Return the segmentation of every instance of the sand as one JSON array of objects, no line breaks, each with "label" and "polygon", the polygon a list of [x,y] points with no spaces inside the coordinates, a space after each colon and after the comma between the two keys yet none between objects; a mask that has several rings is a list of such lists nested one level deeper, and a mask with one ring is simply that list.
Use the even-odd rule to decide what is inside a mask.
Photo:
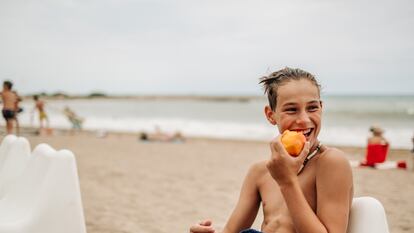
[{"label": "sand", "polygon": [[[104,138],[98,138],[92,133],[86,132],[73,136],[63,133],[53,136],[26,136],[33,146],[43,142],[48,143],[57,149],[69,149],[75,153],[77,160],[81,191],[88,233],[124,233],[141,232],[154,233],[187,232],[190,225],[202,219],[211,218],[218,229],[224,225],[238,198],[241,183],[250,165],[256,161],[267,159],[269,154],[267,142],[259,142],[204,139],[188,139],[185,143],[139,142],[136,135],[113,133]],[[381,201],[385,208],[391,233],[414,232],[414,204],[411,200],[414,196],[414,172],[399,169],[385,170],[377,170],[370,168],[353,168],[355,196],[372,196]],[[342,147],[350,159],[362,159],[364,152],[362,148]],[[389,160],[408,159],[413,155],[407,150],[391,150]],[[262,216],[260,212],[253,227],[260,228]]]}]

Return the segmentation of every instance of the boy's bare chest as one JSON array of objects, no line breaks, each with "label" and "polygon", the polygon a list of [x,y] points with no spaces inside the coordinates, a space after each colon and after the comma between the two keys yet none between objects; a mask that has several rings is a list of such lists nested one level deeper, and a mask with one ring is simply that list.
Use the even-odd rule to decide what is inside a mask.
[{"label": "boy's bare chest", "polygon": [[[288,215],[288,210],[282,194],[278,185],[276,181],[271,177],[269,173],[266,173],[262,178],[259,187],[259,191],[262,203],[263,210],[265,219],[270,218],[281,215]],[[302,191],[305,197],[311,208],[315,211],[316,209],[316,191],[315,176],[313,171],[308,170],[305,174],[305,172],[299,176],[299,180]]]}]

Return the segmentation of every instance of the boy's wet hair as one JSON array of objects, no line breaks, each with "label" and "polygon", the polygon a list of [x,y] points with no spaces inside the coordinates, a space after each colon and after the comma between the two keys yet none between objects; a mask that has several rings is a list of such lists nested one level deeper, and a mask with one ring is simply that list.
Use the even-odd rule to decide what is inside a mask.
[{"label": "boy's wet hair", "polygon": [[289,81],[294,80],[306,79],[310,81],[318,88],[318,92],[320,92],[321,87],[315,77],[310,73],[301,69],[297,68],[293,68],[285,67],[285,68],[274,72],[267,76],[260,78],[259,84],[262,84],[264,89],[264,93],[267,94],[268,99],[270,107],[273,111],[276,109],[277,101],[277,95],[278,87],[281,86]]},{"label": "boy's wet hair", "polygon": [[4,81],[3,84],[5,86],[10,90],[12,89],[13,83],[10,81]]},{"label": "boy's wet hair", "polygon": [[34,95],[33,98],[36,102],[39,98],[39,96],[38,95]]}]

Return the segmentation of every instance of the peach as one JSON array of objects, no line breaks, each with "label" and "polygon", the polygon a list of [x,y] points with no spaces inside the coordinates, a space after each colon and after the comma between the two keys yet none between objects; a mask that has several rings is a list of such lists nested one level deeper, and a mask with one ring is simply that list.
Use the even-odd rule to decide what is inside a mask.
[{"label": "peach", "polygon": [[306,141],[306,139],[302,132],[300,132],[285,130],[282,135],[281,140],[282,144],[283,144],[286,150],[291,156],[296,157],[299,155],[303,148]]}]

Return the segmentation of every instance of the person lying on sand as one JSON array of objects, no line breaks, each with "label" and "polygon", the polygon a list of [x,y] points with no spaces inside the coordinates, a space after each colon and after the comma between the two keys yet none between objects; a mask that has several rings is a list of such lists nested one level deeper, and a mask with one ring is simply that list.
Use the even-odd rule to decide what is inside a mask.
[{"label": "person lying on sand", "polygon": [[165,133],[161,131],[159,127],[156,126],[155,129],[156,127],[155,133],[152,134],[145,132],[144,131],[139,133],[139,140],[144,141],[149,141],[168,142],[183,142],[186,140],[180,131],[178,131],[172,134]]}]

